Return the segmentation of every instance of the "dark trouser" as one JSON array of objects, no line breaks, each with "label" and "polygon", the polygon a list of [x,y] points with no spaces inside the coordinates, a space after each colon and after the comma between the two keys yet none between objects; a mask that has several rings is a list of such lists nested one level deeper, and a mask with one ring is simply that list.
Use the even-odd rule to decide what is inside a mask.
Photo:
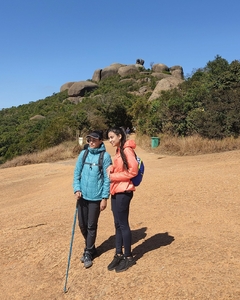
[{"label": "dark trouser", "polygon": [[112,195],[111,200],[111,204],[114,220],[115,225],[116,241],[115,240],[116,246],[116,254],[123,254],[122,249],[124,245],[124,256],[128,257],[132,255],[131,250],[131,241],[132,237],[128,219],[129,215],[129,212],[130,202],[133,196],[133,192],[126,192],[122,193],[118,193],[114,195]]},{"label": "dark trouser", "polygon": [[97,233],[98,220],[100,213],[100,202],[102,201],[89,201],[82,198],[80,198],[78,202],[78,216],[79,226],[82,234],[85,240],[85,251],[87,251],[91,254],[93,254],[95,250],[95,244]]}]

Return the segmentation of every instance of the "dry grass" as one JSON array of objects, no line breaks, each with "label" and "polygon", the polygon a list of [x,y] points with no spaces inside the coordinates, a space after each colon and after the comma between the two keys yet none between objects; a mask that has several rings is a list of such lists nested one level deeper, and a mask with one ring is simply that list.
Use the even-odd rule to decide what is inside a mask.
[{"label": "dry grass", "polygon": [[64,143],[55,147],[53,147],[43,151],[35,153],[19,156],[10,161],[8,161],[2,165],[1,166],[0,168],[6,168],[20,166],[32,164],[37,164],[47,162],[52,162],[69,159],[70,158],[74,158],[78,155],[82,148],[77,144],[76,146],[76,142],[72,143]]},{"label": "dry grass", "polygon": [[214,140],[204,139],[196,135],[194,136],[184,138],[176,137],[162,136],[160,139],[160,145],[155,148],[151,148],[151,139],[146,136],[140,136],[136,137],[136,141],[138,145],[144,149],[153,151],[155,153],[173,155],[181,155],[179,156],[188,155],[194,155],[214,153],[219,152],[230,151],[240,149],[240,138],[236,139],[232,137],[226,138],[222,140]]},{"label": "dry grass", "polygon": [[[194,136],[185,138],[162,136],[160,139],[160,144],[158,147],[154,148],[151,147],[151,139],[147,136],[137,136],[133,135],[129,137],[136,140],[138,146],[148,151],[161,154],[174,155],[184,156],[185,155],[195,155],[229,151],[240,149],[240,138],[234,139],[236,138],[231,137],[221,140],[214,140],[204,139],[198,136]],[[17,157],[10,161],[8,161],[0,166],[0,168],[6,168],[26,165],[33,164],[37,164],[47,162],[52,162],[74,158],[79,154],[82,149],[75,141],[70,143],[64,143],[58,146],[50,148],[46,150],[36,153],[21,156]]]}]

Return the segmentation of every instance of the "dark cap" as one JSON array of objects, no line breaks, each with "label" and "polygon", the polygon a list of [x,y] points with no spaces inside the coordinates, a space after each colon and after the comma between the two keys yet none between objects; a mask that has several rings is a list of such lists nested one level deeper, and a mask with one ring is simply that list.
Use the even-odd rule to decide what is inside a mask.
[{"label": "dark cap", "polygon": [[86,138],[90,137],[101,140],[103,140],[103,132],[101,131],[95,130],[97,131],[94,131],[86,136],[88,137]]}]

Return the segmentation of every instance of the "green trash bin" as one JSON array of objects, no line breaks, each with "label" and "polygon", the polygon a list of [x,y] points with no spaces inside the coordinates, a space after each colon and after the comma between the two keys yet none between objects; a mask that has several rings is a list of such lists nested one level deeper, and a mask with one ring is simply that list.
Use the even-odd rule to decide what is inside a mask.
[{"label": "green trash bin", "polygon": [[152,137],[151,140],[151,147],[154,148],[158,147],[160,143],[160,138],[158,137]]}]

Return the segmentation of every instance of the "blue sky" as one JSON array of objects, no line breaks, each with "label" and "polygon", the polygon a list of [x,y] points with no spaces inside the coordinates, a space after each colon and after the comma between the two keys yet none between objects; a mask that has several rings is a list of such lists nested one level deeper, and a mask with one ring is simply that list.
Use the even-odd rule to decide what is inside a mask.
[{"label": "blue sky", "polygon": [[185,75],[190,75],[194,69],[203,67],[218,55],[230,62],[234,60],[240,60],[240,20],[239,16],[240,6],[240,0],[217,1],[213,0],[204,0],[200,1],[188,0],[174,0],[170,1],[152,0],[145,1],[127,0],[94,0],[9,0],[0,2],[0,109],[25,104],[42,99],[59,91],[62,84],[71,81],[78,81],[91,79],[95,70],[106,67],[113,63],[134,64],[137,58],[145,59],[145,68],[150,68],[150,63],[163,63],[170,67],[174,65],[182,65]]}]

